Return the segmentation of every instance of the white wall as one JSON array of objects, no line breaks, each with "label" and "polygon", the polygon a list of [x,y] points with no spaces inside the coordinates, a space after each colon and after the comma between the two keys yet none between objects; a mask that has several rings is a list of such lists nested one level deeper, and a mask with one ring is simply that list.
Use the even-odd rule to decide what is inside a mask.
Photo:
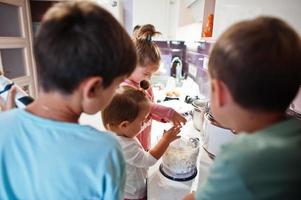
[{"label": "white wall", "polygon": [[178,13],[178,0],[133,0],[132,20],[133,20],[132,24],[132,28],[136,25],[153,24],[158,31],[162,33],[161,38],[166,39],[175,38],[176,21]]},{"label": "white wall", "polygon": [[203,16],[204,0],[193,1],[191,4],[188,4],[189,1],[186,1],[180,0],[178,13],[179,11],[179,17],[176,32],[176,39],[179,40],[192,41],[196,41],[201,39],[202,32]]},{"label": "white wall", "polygon": [[95,0],[96,2],[104,8],[108,10],[122,25],[124,25],[123,12],[123,6],[121,1],[119,0]]},{"label": "white wall", "polygon": [[301,1],[299,0],[245,0],[216,0],[215,11],[214,27],[213,32],[213,37],[216,38],[228,27],[232,24],[238,21],[245,19],[249,19],[254,18],[260,15],[267,15],[276,16],[281,18],[294,27],[299,34],[301,34]]},{"label": "white wall", "polygon": [[208,15],[210,14],[214,14],[215,2],[217,0],[199,0],[193,1],[193,3],[188,6],[187,5],[186,1],[180,0],[178,25],[176,31],[176,39],[178,40],[193,41],[199,41],[202,37],[202,33],[205,26],[207,22]]},{"label": "white wall", "polygon": [[199,41],[201,39],[202,31],[202,22],[196,22],[187,25],[178,27],[176,31],[176,40],[193,41]]},{"label": "white wall", "polygon": [[101,112],[97,112],[97,113],[93,115],[89,115],[84,113],[81,114],[79,121],[80,124],[85,125],[89,125],[99,130],[106,130],[103,125],[101,116]]},{"label": "white wall", "polygon": [[212,10],[214,10],[214,4],[215,0],[121,0],[123,6],[125,23],[125,27],[128,33],[132,34],[133,27],[136,25],[141,25],[149,23],[154,25],[158,31],[159,31],[163,34],[159,37],[154,39],[182,40],[193,41],[200,40],[202,34],[203,18],[207,19],[208,13],[212,13]]},{"label": "white wall", "polygon": [[160,0],[150,0],[152,1],[146,0],[133,0],[133,27],[137,25],[152,24],[156,27],[156,29],[162,33],[163,35],[167,35],[168,31],[168,27],[166,26],[168,13],[166,12],[167,8],[167,4],[165,3],[168,1]]},{"label": "white wall", "polygon": [[133,26],[133,13],[132,15],[133,9],[133,0],[121,0],[121,2],[123,13],[122,11],[124,22],[124,27],[126,30],[130,35],[132,34]]}]

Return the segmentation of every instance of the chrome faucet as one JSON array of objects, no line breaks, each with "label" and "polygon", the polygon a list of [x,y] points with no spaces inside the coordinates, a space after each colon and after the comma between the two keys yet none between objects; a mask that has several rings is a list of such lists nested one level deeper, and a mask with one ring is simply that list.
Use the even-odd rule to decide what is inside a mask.
[{"label": "chrome faucet", "polygon": [[172,60],[172,67],[175,67],[175,76],[176,86],[182,86],[183,83],[182,82],[183,78],[182,73],[182,62],[180,58],[178,57],[174,57]]}]

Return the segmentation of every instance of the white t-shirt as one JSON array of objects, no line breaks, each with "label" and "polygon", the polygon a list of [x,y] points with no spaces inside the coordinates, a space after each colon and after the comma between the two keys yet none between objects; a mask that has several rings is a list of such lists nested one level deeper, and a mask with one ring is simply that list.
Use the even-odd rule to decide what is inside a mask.
[{"label": "white t-shirt", "polygon": [[115,136],[121,145],[126,162],[126,179],[125,194],[125,198],[130,199],[137,199],[141,198],[146,197],[146,180],[148,168],[156,163],[157,159],[153,157],[150,153],[145,151],[139,141],[135,138],[129,138],[121,136]]}]

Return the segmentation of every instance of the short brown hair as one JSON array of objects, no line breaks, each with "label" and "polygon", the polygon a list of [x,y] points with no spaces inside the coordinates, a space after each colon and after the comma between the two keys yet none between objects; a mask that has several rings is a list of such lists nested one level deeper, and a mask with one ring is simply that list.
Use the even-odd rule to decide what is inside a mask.
[{"label": "short brown hair", "polygon": [[212,49],[209,60],[209,72],[212,78],[220,79],[227,85],[235,101],[242,106],[247,108],[268,111],[285,111],[296,94],[301,83],[301,45],[300,38],[296,32],[287,24],[279,19],[271,17],[259,17],[253,20],[243,21],[233,25],[221,35]]},{"label": "short brown hair", "polygon": [[138,64],[142,67],[152,64],[160,65],[159,64],[161,59],[160,50],[156,43],[152,41],[152,37],[158,34],[162,34],[160,32],[156,31],[154,26],[150,24],[147,24],[142,26],[136,25],[133,32],[133,38],[136,48],[138,59]]},{"label": "short brown hair", "polygon": [[140,111],[141,105],[148,103],[149,103],[149,99],[148,99],[143,91],[130,87],[121,87],[115,95],[110,103],[102,112],[102,118],[103,124],[105,127],[109,124],[110,125],[117,125],[124,121],[128,121],[130,122],[134,121],[137,117]]},{"label": "short brown hair", "polygon": [[101,76],[103,79],[103,85],[106,89],[116,77],[127,75],[128,76],[132,73],[136,66],[136,50],[130,37],[115,18],[108,12],[104,9],[91,2],[83,2],[65,2],[56,4],[54,7],[50,8],[44,16],[40,28],[36,37],[34,46],[39,82],[45,91],[50,91],[54,90],[69,94],[86,78],[94,76]]}]

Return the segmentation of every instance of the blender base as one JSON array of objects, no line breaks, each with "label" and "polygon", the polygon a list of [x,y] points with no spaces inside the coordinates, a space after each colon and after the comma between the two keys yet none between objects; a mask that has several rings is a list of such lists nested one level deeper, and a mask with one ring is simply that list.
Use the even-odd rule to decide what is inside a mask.
[{"label": "blender base", "polygon": [[197,174],[197,168],[195,167],[192,172],[184,174],[180,174],[174,175],[167,172],[166,169],[164,172],[164,168],[162,164],[162,162],[159,167],[159,169],[162,175],[171,180],[178,181],[187,181],[191,180],[195,178]]}]

